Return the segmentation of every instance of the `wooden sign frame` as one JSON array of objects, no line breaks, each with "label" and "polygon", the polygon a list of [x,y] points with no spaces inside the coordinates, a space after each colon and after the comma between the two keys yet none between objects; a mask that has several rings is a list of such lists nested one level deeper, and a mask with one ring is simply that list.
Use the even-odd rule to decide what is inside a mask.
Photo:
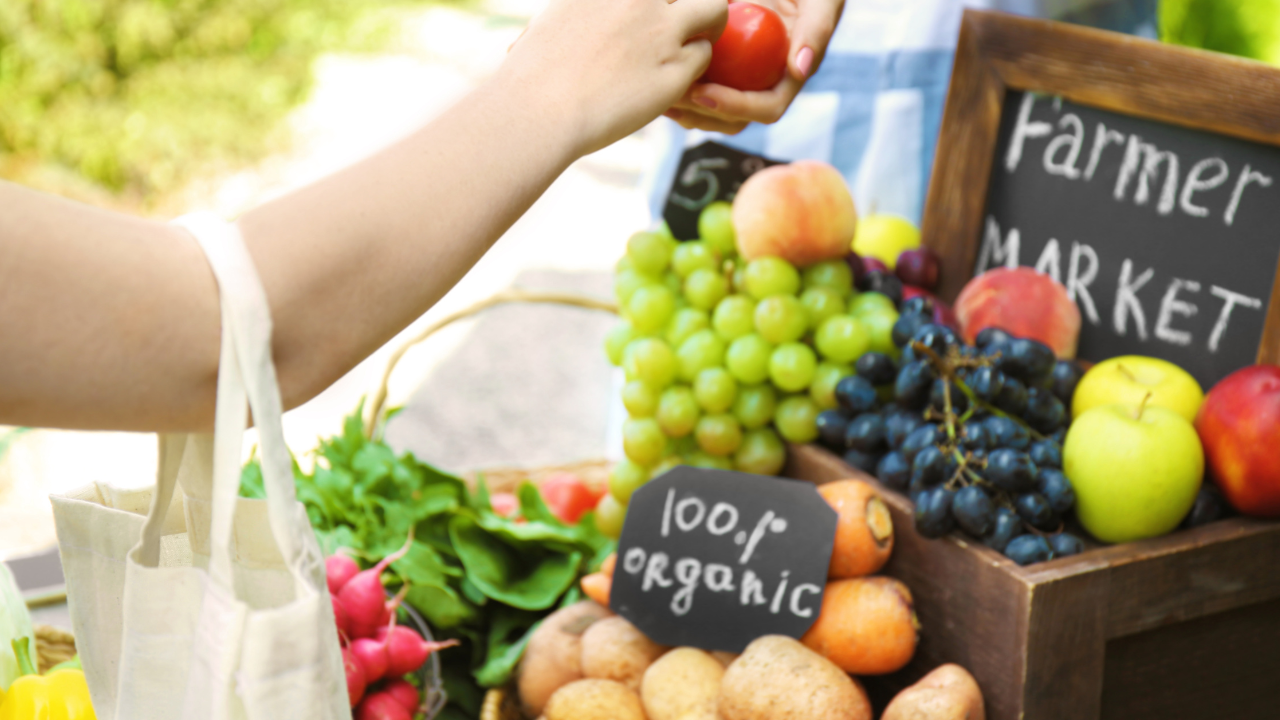
[{"label": "wooden sign frame", "polygon": [[[922,225],[923,242],[938,253],[941,261],[940,297],[952,302],[970,277],[975,266],[1006,91],[1036,91],[1060,96],[1072,102],[1125,115],[1280,147],[1280,69],[1258,62],[1084,27],[993,12],[965,10]],[[1278,264],[1256,358],[1259,363],[1280,364],[1280,268]]]}]

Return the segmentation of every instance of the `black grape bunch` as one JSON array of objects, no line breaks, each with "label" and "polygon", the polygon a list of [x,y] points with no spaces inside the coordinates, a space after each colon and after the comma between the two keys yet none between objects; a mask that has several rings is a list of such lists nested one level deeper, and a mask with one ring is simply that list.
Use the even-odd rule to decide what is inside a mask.
[{"label": "black grape bunch", "polygon": [[821,413],[817,419],[822,443],[842,454],[849,464],[875,476],[886,486],[909,495],[915,507],[915,527],[922,536],[935,539],[958,530],[1023,565],[1079,553],[1085,548],[1080,537],[1063,529],[1075,503],[1074,489],[1062,469],[1062,445],[1070,419],[1068,406],[1083,370],[1075,361],[1057,359],[1050,348],[1036,340],[1015,337],[997,328],[984,329],[969,346],[950,328],[934,323],[931,300],[919,297],[904,302],[891,336],[902,355],[897,362],[887,354],[871,352],[856,360],[855,374],[841,379],[834,390],[840,408]]}]

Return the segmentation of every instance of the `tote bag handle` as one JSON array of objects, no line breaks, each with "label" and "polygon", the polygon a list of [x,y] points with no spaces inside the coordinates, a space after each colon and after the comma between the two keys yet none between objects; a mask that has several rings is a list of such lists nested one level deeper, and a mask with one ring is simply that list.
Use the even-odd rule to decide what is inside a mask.
[{"label": "tote bag handle", "polygon": [[232,589],[232,541],[233,521],[240,482],[243,435],[247,425],[247,409],[251,409],[259,436],[264,485],[272,534],[300,593],[315,593],[325,589],[323,559],[304,511],[297,501],[290,455],[283,435],[281,398],[271,354],[272,328],[268,303],[256,269],[237,228],[211,213],[192,213],[173,221],[195,237],[205,251],[218,283],[224,330],[215,425],[213,476],[210,571],[215,581]]}]

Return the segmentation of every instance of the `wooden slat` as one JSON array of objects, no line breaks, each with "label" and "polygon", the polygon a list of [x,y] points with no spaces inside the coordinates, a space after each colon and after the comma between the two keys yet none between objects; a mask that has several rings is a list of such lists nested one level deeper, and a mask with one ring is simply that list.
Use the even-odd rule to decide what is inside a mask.
[{"label": "wooden slat", "polygon": [[1102,711],[1102,720],[1134,720],[1142,718],[1165,718],[1181,720],[1273,720],[1280,715],[1280,599],[1257,604],[1113,641],[1107,647]]},{"label": "wooden slat", "polygon": [[1050,92],[1078,103],[1133,116],[1268,144],[1280,146],[1280,69],[1253,60],[1187,48],[1080,26],[972,10],[965,18],[977,28],[982,56],[1009,88]]},{"label": "wooden slat", "polygon": [[972,274],[978,248],[976,233],[983,215],[1004,97],[1003,83],[984,57],[981,46],[983,27],[967,20],[970,16],[966,11],[966,20],[961,29],[933,167],[922,226],[922,241],[937,253],[940,259],[940,282],[936,293],[946,302],[951,303]]},{"label": "wooden slat", "polygon": [[1022,694],[1024,698],[1024,717],[1048,720],[1076,720],[1098,717],[1101,710],[1104,678],[1105,638],[1108,605],[1112,598],[1108,572],[1104,570],[1079,574],[1033,585],[1031,591],[1028,631],[1025,641],[1026,672]]}]

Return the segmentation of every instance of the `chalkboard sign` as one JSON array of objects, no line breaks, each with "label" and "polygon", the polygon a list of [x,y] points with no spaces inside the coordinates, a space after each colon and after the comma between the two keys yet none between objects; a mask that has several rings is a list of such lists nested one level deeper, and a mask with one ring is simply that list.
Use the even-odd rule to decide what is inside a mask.
[{"label": "chalkboard sign", "polygon": [[731,201],[746,178],[758,170],[782,163],[764,157],[740,151],[714,142],[708,141],[685,151],[682,156],[662,215],[675,238],[684,241],[698,238],[697,220],[702,209],[716,200]]},{"label": "chalkboard sign", "polygon": [[1251,61],[1181,48],[1102,31],[993,13],[966,10],[922,228],[925,242],[942,257],[940,296],[952,300],[971,276],[997,266],[1029,266],[1053,276],[1066,287],[1083,316],[1077,354],[1088,361],[1132,353],[1164,358],[1189,371],[1206,390],[1229,373],[1256,362],[1280,363],[1280,155],[1280,70]]},{"label": "chalkboard sign", "polygon": [[739,652],[755,638],[771,633],[800,638],[819,615],[835,536],[836,514],[810,483],[736,472],[679,466],[648,482],[632,495],[620,540],[610,596],[610,608],[633,623],[654,641],[666,645]]},{"label": "chalkboard sign", "polygon": [[974,275],[997,265],[1031,266],[1063,283],[1081,311],[1080,357],[1096,359],[1131,354],[1158,356],[1181,366],[1207,388],[1232,371],[1254,363],[1280,254],[1280,148],[1122,115],[1028,92],[1007,93],[987,197],[987,210]]}]

